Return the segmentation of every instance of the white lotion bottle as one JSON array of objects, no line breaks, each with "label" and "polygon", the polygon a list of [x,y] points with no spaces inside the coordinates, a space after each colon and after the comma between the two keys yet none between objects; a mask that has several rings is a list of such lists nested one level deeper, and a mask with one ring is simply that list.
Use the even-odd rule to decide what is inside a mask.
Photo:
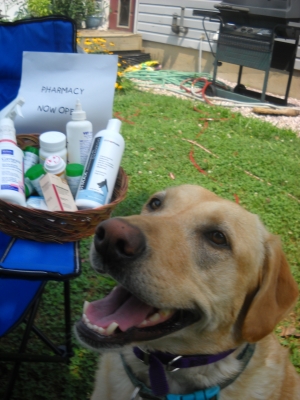
[{"label": "white lotion bottle", "polygon": [[110,119],[106,129],[101,131],[96,134],[93,140],[89,157],[86,163],[85,167],[76,196],[75,202],[78,209],[89,209],[102,206],[110,202],[111,200],[125,145],[124,139],[120,133],[121,121],[118,119]]},{"label": "white lotion bottle", "polygon": [[0,199],[10,203],[26,207],[25,189],[24,182],[24,152],[17,146],[15,130],[13,121],[9,118],[4,118],[0,120]]},{"label": "white lotion bottle", "polygon": [[75,109],[72,113],[72,121],[69,121],[66,126],[67,145],[68,159],[68,163],[75,163],[85,165],[90,149],[93,138],[93,130],[92,123],[86,119],[86,112],[82,110],[81,104],[78,99],[76,103]]}]

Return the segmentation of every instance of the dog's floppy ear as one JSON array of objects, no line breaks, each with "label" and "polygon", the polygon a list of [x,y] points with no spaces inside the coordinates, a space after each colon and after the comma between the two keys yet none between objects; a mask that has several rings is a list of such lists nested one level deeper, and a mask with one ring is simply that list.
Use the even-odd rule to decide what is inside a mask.
[{"label": "dog's floppy ear", "polygon": [[261,339],[273,331],[276,325],[293,306],[297,300],[298,294],[298,287],[291,273],[288,263],[282,250],[280,240],[275,235],[271,235],[266,244],[266,252],[264,265],[261,285],[251,303],[245,318],[242,328],[242,335],[245,340],[249,342],[255,342]]}]

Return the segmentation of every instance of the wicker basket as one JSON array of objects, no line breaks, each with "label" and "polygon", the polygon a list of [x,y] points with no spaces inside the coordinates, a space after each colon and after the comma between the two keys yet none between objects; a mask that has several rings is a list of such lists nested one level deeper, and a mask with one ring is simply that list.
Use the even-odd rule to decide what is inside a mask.
[{"label": "wicker basket", "polygon": [[[65,212],[61,211],[57,212],[47,211],[35,209],[30,209],[20,206],[11,204],[0,200],[0,231],[12,236],[24,239],[28,239],[41,242],[55,242],[59,243],[76,241],[94,234],[95,228],[101,221],[109,218],[114,208],[125,198],[128,185],[128,179],[126,174],[122,168],[120,168],[113,194],[112,202],[106,205],[94,209],[82,210],[74,212]],[[23,149],[27,146],[39,147],[39,134],[31,134],[25,135],[17,135],[18,146]]]}]

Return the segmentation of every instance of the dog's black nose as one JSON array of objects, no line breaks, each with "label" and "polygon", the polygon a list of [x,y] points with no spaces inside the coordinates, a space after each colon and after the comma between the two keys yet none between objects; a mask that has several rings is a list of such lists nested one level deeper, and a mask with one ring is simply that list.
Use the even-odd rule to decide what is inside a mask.
[{"label": "dog's black nose", "polygon": [[101,255],[106,262],[115,261],[123,259],[134,258],[142,254],[145,249],[146,245],[145,237],[141,230],[136,226],[129,224],[126,220],[119,218],[112,218],[102,222],[97,226],[94,239],[95,248]]}]

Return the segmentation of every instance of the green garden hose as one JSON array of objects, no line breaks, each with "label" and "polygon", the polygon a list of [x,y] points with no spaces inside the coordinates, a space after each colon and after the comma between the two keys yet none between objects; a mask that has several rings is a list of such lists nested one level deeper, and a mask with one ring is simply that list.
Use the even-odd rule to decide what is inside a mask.
[{"label": "green garden hose", "polygon": [[[142,69],[135,71],[129,71],[124,73],[124,76],[129,79],[135,79],[146,83],[138,85],[144,88],[154,88],[160,90],[165,90],[188,97],[188,98],[213,104],[206,99],[205,92],[200,91],[206,86],[207,88],[207,82],[212,82],[212,76],[207,73],[185,72],[180,72],[172,70],[153,70]],[[263,102],[261,103],[241,102],[236,100],[220,98],[215,96],[210,99],[225,102],[224,106],[235,107],[267,106],[271,108],[287,108],[284,106],[279,106]],[[215,85],[220,87],[225,90],[230,90],[232,89],[221,81],[216,80]],[[178,89],[168,87],[169,84],[176,86]],[[197,80],[196,86],[192,84],[195,80]]]}]

